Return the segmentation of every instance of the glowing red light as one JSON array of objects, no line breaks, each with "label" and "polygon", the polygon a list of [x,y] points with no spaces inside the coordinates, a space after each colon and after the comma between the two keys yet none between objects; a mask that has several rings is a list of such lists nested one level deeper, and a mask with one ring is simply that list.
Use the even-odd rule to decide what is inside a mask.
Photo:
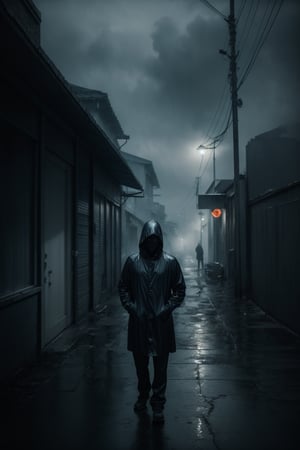
[{"label": "glowing red light", "polygon": [[219,218],[222,214],[222,210],[218,208],[216,208],[212,210],[211,213],[214,218]]}]

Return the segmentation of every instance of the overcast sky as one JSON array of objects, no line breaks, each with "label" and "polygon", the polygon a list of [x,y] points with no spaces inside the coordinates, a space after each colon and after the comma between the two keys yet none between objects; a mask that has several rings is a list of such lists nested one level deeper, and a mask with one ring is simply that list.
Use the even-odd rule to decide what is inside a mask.
[{"label": "overcast sky", "polygon": [[[161,185],[159,201],[166,205],[168,220],[196,219],[195,178],[201,176],[200,190],[204,191],[212,180],[212,155],[209,151],[202,157],[196,148],[225,129],[230,102],[228,78],[229,65],[228,56],[219,54],[219,49],[228,50],[228,26],[223,17],[199,0],[34,0],[42,15],[42,46],[67,80],[78,85],[106,92],[125,133],[131,135],[124,151],[152,160]],[[300,49],[300,1],[283,1],[277,18],[252,68],[238,92],[244,104],[239,110],[240,171],[245,172],[245,146],[253,136],[299,118]],[[236,0],[236,15],[239,19],[237,28],[238,76],[241,81],[266,24],[268,28],[281,1]],[[232,127],[216,150],[216,178],[232,178],[233,172]],[[229,0],[210,0],[212,4],[226,17],[229,13]]]}]

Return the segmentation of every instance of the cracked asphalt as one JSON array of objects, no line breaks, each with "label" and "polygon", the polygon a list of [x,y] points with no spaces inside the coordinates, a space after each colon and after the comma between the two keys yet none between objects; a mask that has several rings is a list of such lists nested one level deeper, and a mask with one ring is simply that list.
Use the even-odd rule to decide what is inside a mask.
[{"label": "cracked asphalt", "polygon": [[194,262],[188,259],[182,262],[188,292],[183,305],[174,312],[177,352],[170,355],[164,425],[152,425],[151,409],[139,415],[133,412],[133,404],[136,399],[136,379],[132,356],[126,349],[127,313],[122,309],[117,295],[113,295],[102,314],[91,314],[88,321],[67,330],[48,346],[40,361],[22,370],[12,379],[1,386],[0,395],[2,417],[0,439],[0,448],[4,450],[27,447],[32,450],[79,450],[83,449],[112,450],[197,450],[235,450],[299,449],[300,385],[300,338],[269,317],[250,300],[236,300],[226,282],[210,283],[197,273]]}]

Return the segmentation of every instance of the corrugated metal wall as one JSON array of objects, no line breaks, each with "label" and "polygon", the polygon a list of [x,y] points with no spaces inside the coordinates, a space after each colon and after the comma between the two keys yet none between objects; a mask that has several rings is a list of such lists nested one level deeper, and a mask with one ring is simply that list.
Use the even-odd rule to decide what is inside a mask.
[{"label": "corrugated metal wall", "polygon": [[98,193],[96,193],[94,207],[94,290],[95,308],[104,305],[106,298],[106,294],[108,294],[116,287],[120,273],[120,263],[121,241],[120,236],[121,232],[120,227],[120,207],[106,199]]},{"label": "corrugated metal wall", "polygon": [[77,188],[76,211],[77,232],[76,239],[77,257],[76,262],[77,284],[77,305],[76,316],[80,318],[88,312],[90,299],[90,233],[90,184],[89,180],[90,170],[89,159],[83,152],[79,152],[78,157]]},{"label": "corrugated metal wall", "polygon": [[100,217],[100,203],[101,199],[100,199],[99,195],[95,194],[94,209],[94,220],[93,235],[94,243],[93,260],[94,268],[93,266],[94,274],[93,280],[94,284],[93,288],[94,290],[94,297],[95,307],[100,304],[101,299],[100,298],[101,287],[102,269],[103,264],[101,264],[101,230],[100,226],[101,222]]},{"label": "corrugated metal wall", "polygon": [[296,332],[300,333],[300,287],[299,280],[300,254],[300,189],[299,185],[291,187],[259,200],[250,203],[250,237],[251,241],[250,252],[250,262],[252,295],[254,299],[264,310]]},{"label": "corrugated metal wall", "polygon": [[112,261],[112,239],[111,218],[111,204],[108,202],[106,202],[105,209],[105,217],[106,239],[106,269],[105,274],[106,288],[109,289],[111,288],[111,283]]},{"label": "corrugated metal wall", "polygon": [[225,270],[226,278],[232,280],[234,279],[235,255],[235,229],[234,225],[235,223],[234,219],[235,209],[234,200],[234,196],[230,196],[227,200],[226,219],[226,251],[227,261],[225,265]]},{"label": "corrugated metal wall", "polygon": [[117,285],[120,276],[121,266],[121,211],[119,207],[115,207],[115,240],[116,244],[115,249],[115,253],[114,276],[115,274],[114,284]]},{"label": "corrugated metal wall", "polygon": [[94,297],[95,307],[103,306],[104,302],[103,292],[104,288],[104,277],[106,257],[105,225],[105,199],[98,193],[95,194],[94,213],[94,265],[93,269],[94,273]]},{"label": "corrugated metal wall", "polygon": [[100,199],[100,220],[99,218],[100,226],[100,235],[99,246],[100,244],[99,250],[101,257],[101,292],[103,292],[106,288],[106,251],[107,253],[106,244],[106,229],[105,222],[106,224],[105,207],[105,200],[102,196]]}]

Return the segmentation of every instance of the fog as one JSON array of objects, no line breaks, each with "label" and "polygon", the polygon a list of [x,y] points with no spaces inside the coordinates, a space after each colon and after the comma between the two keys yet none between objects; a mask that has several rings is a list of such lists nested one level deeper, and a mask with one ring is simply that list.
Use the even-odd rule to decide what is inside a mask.
[{"label": "fog", "polygon": [[[200,191],[205,192],[213,178],[212,152],[208,150],[202,157],[197,149],[199,144],[205,144],[225,129],[230,108],[229,58],[219,53],[219,49],[228,50],[228,26],[222,15],[229,16],[229,0],[211,1],[221,14],[197,0],[86,0],[34,0],[42,15],[42,46],[67,80],[78,85],[106,92],[125,133],[130,135],[130,139],[124,148],[127,152],[152,160],[160,183],[157,200],[166,206],[167,219],[178,223],[181,230],[179,246],[193,252],[195,240],[199,237],[200,218],[196,206],[196,177],[200,177]],[[249,1],[237,0],[236,4],[238,65],[238,80],[244,81],[238,92],[243,105],[239,110],[240,172],[245,172],[245,148],[249,140],[259,134],[296,119],[299,115],[299,63],[300,5],[298,1]],[[232,128],[230,127],[216,150],[216,179],[233,178]],[[269,26],[269,35],[263,33]]]}]

